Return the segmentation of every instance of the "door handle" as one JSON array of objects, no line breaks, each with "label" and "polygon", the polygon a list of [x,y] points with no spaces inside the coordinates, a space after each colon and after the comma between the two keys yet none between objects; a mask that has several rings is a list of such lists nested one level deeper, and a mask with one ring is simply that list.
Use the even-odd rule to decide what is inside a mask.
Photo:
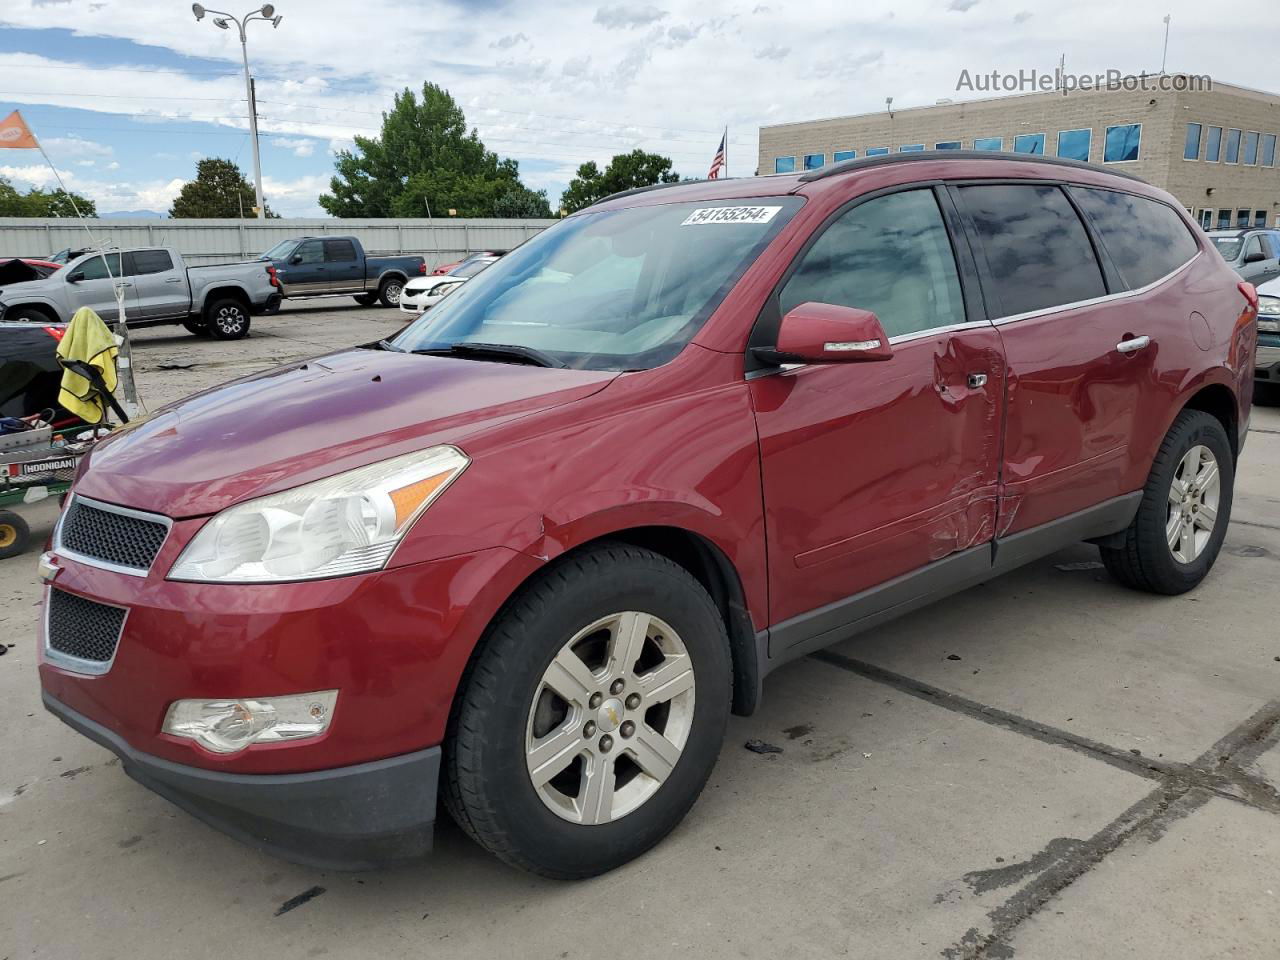
[{"label": "door handle", "polygon": [[176,277],[167,278],[164,282],[172,284],[180,283],[182,278]]},{"label": "door handle", "polygon": [[1150,343],[1150,336],[1140,336],[1127,339],[1120,342],[1116,345],[1117,351],[1126,354],[1133,353],[1147,347]]},{"label": "door handle", "polygon": [[969,388],[976,389],[984,387],[988,381],[988,375],[984,373],[969,373],[967,379],[967,384]]}]

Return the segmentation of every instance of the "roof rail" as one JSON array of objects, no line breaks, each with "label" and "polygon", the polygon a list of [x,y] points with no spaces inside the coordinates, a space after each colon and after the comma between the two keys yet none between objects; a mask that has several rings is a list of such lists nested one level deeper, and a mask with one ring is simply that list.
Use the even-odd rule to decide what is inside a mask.
[{"label": "roof rail", "polygon": [[666,183],[660,183],[627,189],[610,194],[588,205],[588,207],[604,203],[611,200],[667,188],[705,182],[711,182],[703,178],[701,179],[689,179]]},{"label": "roof rail", "polygon": [[1039,155],[991,151],[959,150],[926,150],[851,159],[807,172],[799,177],[800,182],[810,182],[847,173],[852,173],[883,165],[941,159],[994,160],[1054,165],[1105,173],[1150,185],[1148,181],[1129,173],[1072,159]]}]

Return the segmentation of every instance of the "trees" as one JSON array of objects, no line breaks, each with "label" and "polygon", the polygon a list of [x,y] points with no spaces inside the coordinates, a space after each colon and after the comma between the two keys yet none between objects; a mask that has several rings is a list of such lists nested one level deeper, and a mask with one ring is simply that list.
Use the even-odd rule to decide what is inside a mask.
[{"label": "trees", "polygon": [[[196,179],[185,183],[168,212],[171,218],[253,218],[256,200],[254,187],[248,183],[238,166],[230,160],[218,158],[206,158],[198,161]],[[266,217],[279,217],[267,206]]]},{"label": "trees", "polygon": [[96,203],[85,197],[59,188],[51,191],[46,191],[39,188],[32,188],[25,194],[20,194],[7,178],[0,176],[0,216],[65,218],[75,216],[77,206],[81,215],[88,217],[97,217]]},{"label": "trees", "polygon": [[561,199],[561,207],[570,214],[615,192],[660,183],[679,182],[679,175],[671,171],[672,162],[669,158],[637,149],[628,153],[614,156],[604,171],[600,172],[595,162],[587,162],[578,168],[577,175],[569,184]]},{"label": "trees", "polygon": [[517,163],[487,150],[474,129],[468,130],[463,111],[447,91],[434,84],[424,82],[420,97],[407,88],[395,97],[392,110],[384,112],[380,137],[355,137],[355,150],[342,150],[335,159],[336,172],[330,183],[330,192],[319,197],[320,206],[336,217],[420,217],[428,215],[443,216],[450,208],[462,217],[551,216],[545,193],[530,190],[520,182]]}]

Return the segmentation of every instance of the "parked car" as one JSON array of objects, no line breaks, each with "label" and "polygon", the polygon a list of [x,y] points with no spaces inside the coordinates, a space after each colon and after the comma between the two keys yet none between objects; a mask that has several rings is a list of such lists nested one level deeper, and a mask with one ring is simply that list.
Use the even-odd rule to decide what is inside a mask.
[{"label": "parked car", "polygon": [[1259,302],[1257,326],[1258,330],[1258,343],[1256,353],[1255,380],[1259,389],[1258,398],[1270,404],[1280,402],[1280,279],[1275,279],[1259,286],[1257,290]]},{"label": "parked car", "polygon": [[436,305],[447,295],[453,292],[469,279],[479,273],[498,260],[498,256],[473,257],[457,266],[453,271],[443,276],[433,275],[408,281],[401,296],[400,308],[403,313],[419,314]]},{"label": "parked car", "polygon": [[34,280],[43,279],[60,269],[61,265],[34,259],[14,259],[0,260],[0,289],[8,285]]},{"label": "parked car", "polygon": [[551,226],[390,340],[271,370],[200,394],[101,444],[80,474],[42,567],[48,585],[39,669],[46,708],[122,758],[125,771],[203,819],[257,845],[323,868],[370,866],[427,852],[439,796],[470,837],[508,862],[553,878],[581,878],[617,867],[659,842],[693,806],[717,758],[729,714],[756,710],[766,675],[785,663],[1083,539],[1092,542],[1119,583],[1159,595],[1192,590],[1212,568],[1230,520],[1234,473],[1249,418],[1257,301],[1170,195],[1126,174],[1045,156],[944,151],[869,158],[796,175],[678,184],[618,194]]},{"label": "parked car", "polygon": [[1280,230],[1247,228],[1245,229],[1215,230],[1208,233],[1210,240],[1226,262],[1242,277],[1256,285],[1280,276]]},{"label": "parked car", "polygon": [[358,303],[369,305],[377,301],[388,307],[396,307],[408,278],[426,275],[425,260],[420,256],[405,255],[372,257],[366,255],[359,239],[353,236],[299,237],[283,241],[262,255],[261,259],[270,263],[287,299],[296,299],[323,296],[353,294]]},{"label": "parked car", "polygon": [[114,285],[121,282],[126,289],[125,312],[129,327],[181,324],[194,334],[208,333],[219,339],[238,339],[248,334],[252,315],[279,301],[280,294],[273,278],[261,263],[251,262],[189,267],[173,248],[141,248],[105,254],[95,253],[79,257],[45,279],[9,284],[0,287],[0,320],[45,323],[67,322],[79,307],[91,307],[105,320],[112,323],[119,315]]},{"label": "parked car", "polygon": [[510,250],[490,250],[480,251],[470,254],[461,260],[440,265],[431,271],[431,275],[440,276],[451,273],[456,269],[469,261],[474,259],[491,257],[496,258],[506,255]]}]

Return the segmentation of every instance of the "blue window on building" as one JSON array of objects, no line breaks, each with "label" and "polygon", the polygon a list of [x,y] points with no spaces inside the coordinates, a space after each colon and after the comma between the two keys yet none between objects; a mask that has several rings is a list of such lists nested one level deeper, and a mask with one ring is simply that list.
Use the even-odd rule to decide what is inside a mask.
[{"label": "blue window on building", "polygon": [[999,151],[1003,150],[1003,139],[999,137],[986,137],[982,138],[974,138],[973,145],[974,150],[987,151]]},{"label": "blue window on building", "polygon": [[1141,135],[1141,124],[1124,124],[1105,128],[1104,163],[1126,162],[1135,161],[1139,158]]},{"label": "blue window on building", "polygon": [[814,154],[804,155],[803,162],[804,169],[809,170],[821,168],[825,163],[825,154]]},{"label": "blue window on building", "polygon": [[1198,123],[1187,123],[1184,147],[1184,159],[1191,160],[1197,160],[1199,156],[1199,151],[1202,132],[1202,125]]},{"label": "blue window on building", "polygon": [[924,144],[912,144],[908,145],[903,145],[899,147],[899,153],[912,152],[920,152],[924,150]]},{"label": "blue window on building", "polygon": [[1220,161],[1222,138],[1222,127],[1211,126],[1207,128],[1206,139],[1206,150],[1205,161],[1215,163]]},{"label": "blue window on building", "polygon": [[845,150],[843,151],[836,151],[833,155],[833,160],[837,163],[856,158],[856,150]]},{"label": "blue window on building", "polygon": [[1241,130],[1232,128],[1227,130],[1223,161],[1228,164],[1238,164],[1239,158],[1241,135]]},{"label": "blue window on building", "polygon": [[796,158],[793,156],[775,157],[775,173],[791,173],[795,171],[796,167]]},{"label": "blue window on building", "polygon": [[962,148],[962,141],[944,141],[942,142],[937,142],[933,145],[935,150],[958,150]]},{"label": "blue window on building", "polygon": [[1261,153],[1262,153],[1261,165],[1265,167],[1272,167],[1275,165],[1276,153],[1277,135],[1273,134],[1268,134],[1263,136]]},{"label": "blue window on building", "polygon": [[1026,154],[1044,155],[1045,135],[1041,134],[1027,134],[1016,136],[1014,140],[1014,152]]},{"label": "blue window on building", "polygon": [[869,157],[874,156],[886,155],[890,153],[889,147],[873,147],[866,150],[865,155]]},{"label": "blue window on building", "polygon": [[1092,130],[1089,128],[1059,131],[1057,142],[1057,156],[1064,158],[1088,162],[1091,144]]},{"label": "blue window on building", "polygon": [[1243,155],[1244,153],[1243,162],[1246,165],[1257,165],[1259,141],[1259,133],[1255,132],[1247,132],[1244,138]]}]

